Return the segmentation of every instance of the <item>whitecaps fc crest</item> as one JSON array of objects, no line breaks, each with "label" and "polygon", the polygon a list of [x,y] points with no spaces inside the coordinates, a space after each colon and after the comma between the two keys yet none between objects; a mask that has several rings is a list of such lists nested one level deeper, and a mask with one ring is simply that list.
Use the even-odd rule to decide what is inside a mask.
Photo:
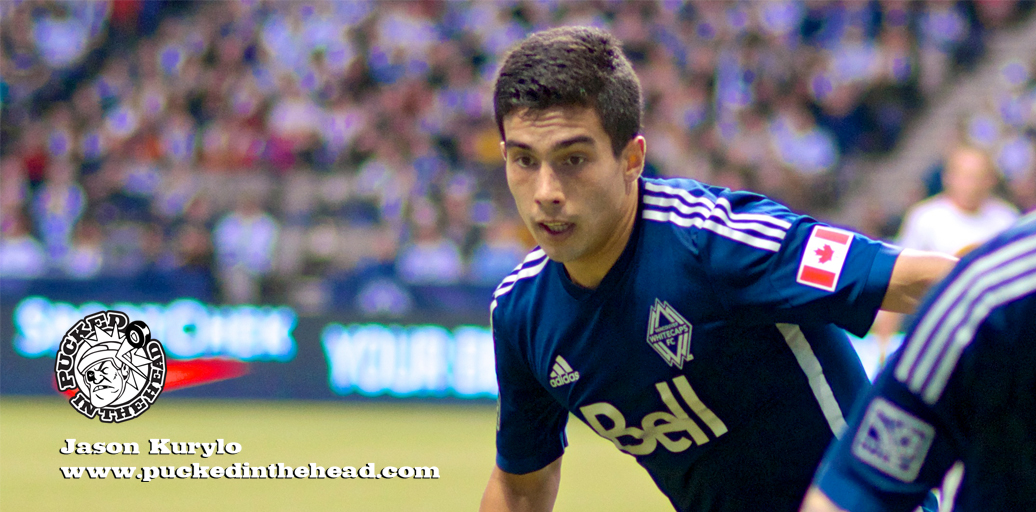
[{"label": "whitecaps fc crest", "polygon": [[103,423],[120,422],[135,418],[148,409],[164,388],[166,373],[166,357],[160,341],[151,338],[148,326],[142,321],[131,321],[124,312],[110,310],[88,315],[67,331],[60,345],[55,366],[57,384],[60,391],[77,390],[69,403],[87,418],[98,416]]},{"label": "whitecaps fc crest", "polygon": [[693,359],[690,349],[693,326],[666,301],[661,301],[656,298],[654,305],[650,308],[647,331],[647,341],[662,357],[670,365],[682,369],[683,363]]}]

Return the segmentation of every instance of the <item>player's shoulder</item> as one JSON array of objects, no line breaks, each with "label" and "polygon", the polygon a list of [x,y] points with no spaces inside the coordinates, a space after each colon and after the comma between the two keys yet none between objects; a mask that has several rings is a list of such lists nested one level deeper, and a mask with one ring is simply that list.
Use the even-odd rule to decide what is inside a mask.
[{"label": "player's shoulder", "polygon": [[646,192],[650,192],[656,194],[670,195],[677,194],[681,191],[689,192],[696,196],[709,195],[716,196],[719,191],[723,190],[722,188],[709,185],[694,179],[686,178],[655,178],[641,177]]},{"label": "player's shoulder", "polygon": [[728,188],[709,184],[688,178],[642,178],[646,194],[664,197],[679,197],[690,200],[697,199],[713,202],[724,199],[728,202],[734,201],[743,202],[749,200],[772,202],[764,196],[754,192],[733,190]]},{"label": "player's shoulder", "polygon": [[702,232],[708,237],[716,236],[764,249],[776,251],[785,234],[795,221],[801,217],[775,201],[754,192],[740,191],[709,185],[690,179],[644,179],[642,217],[645,220],[663,224],[687,237]]},{"label": "player's shoulder", "polygon": [[545,252],[539,246],[528,253],[521,263],[515,267],[513,271],[505,277],[495,289],[490,307],[490,314],[494,324],[511,319],[521,310],[522,306],[530,304],[533,300],[533,290],[537,282],[545,278],[547,273],[545,271],[550,261]]},{"label": "player's shoulder", "polygon": [[694,211],[687,209],[699,208],[719,215],[728,214],[761,214],[783,219],[798,217],[785,206],[763,195],[749,191],[733,190],[723,187],[711,185],[687,178],[671,179],[659,179],[643,178],[645,207],[653,207],[681,204],[687,208],[678,208],[682,212],[690,214]]}]

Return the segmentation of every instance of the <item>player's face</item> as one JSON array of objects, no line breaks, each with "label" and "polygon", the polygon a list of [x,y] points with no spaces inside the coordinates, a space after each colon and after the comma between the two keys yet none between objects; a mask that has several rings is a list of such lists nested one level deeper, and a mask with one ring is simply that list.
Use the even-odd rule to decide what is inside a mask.
[{"label": "player's face", "polygon": [[520,214],[535,239],[551,259],[565,264],[571,278],[579,284],[590,287],[596,286],[621,253],[632,230],[637,204],[637,180],[643,167],[645,144],[643,137],[638,136],[628,144],[618,158],[613,153],[610,140],[594,110],[583,108],[550,109],[528,116],[524,110],[505,117],[503,125],[506,139],[501,145],[506,163],[507,182]]},{"label": "player's face", "polygon": [[121,396],[125,386],[125,381],[122,375],[110,360],[105,360],[100,363],[93,366],[86,371],[85,377],[90,389],[90,400],[92,405],[96,407],[104,407],[109,405]]}]

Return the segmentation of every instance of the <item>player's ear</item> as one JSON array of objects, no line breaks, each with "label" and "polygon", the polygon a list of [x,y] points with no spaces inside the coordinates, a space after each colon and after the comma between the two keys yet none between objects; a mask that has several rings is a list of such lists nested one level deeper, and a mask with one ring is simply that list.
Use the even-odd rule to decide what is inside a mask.
[{"label": "player's ear", "polygon": [[506,162],[507,157],[506,156],[506,152],[505,141],[501,140],[499,144],[501,155],[505,162]]},{"label": "player's ear", "polygon": [[624,168],[623,169],[625,180],[630,183],[638,179],[643,171],[646,159],[646,139],[641,135],[637,135],[628,142],[621,156]]}]

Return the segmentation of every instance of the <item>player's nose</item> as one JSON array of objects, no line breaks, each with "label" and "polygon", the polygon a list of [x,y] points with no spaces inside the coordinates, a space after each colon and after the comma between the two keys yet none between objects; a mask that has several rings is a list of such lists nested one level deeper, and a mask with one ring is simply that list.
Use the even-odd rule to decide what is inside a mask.
[{"label": "player's nose", "polygon": [[561,207],[564,203],[564,195],[562,185],[555,172],[548,164],[541,165],[535,180],[534,200],[539,207],[548,212]]}]

